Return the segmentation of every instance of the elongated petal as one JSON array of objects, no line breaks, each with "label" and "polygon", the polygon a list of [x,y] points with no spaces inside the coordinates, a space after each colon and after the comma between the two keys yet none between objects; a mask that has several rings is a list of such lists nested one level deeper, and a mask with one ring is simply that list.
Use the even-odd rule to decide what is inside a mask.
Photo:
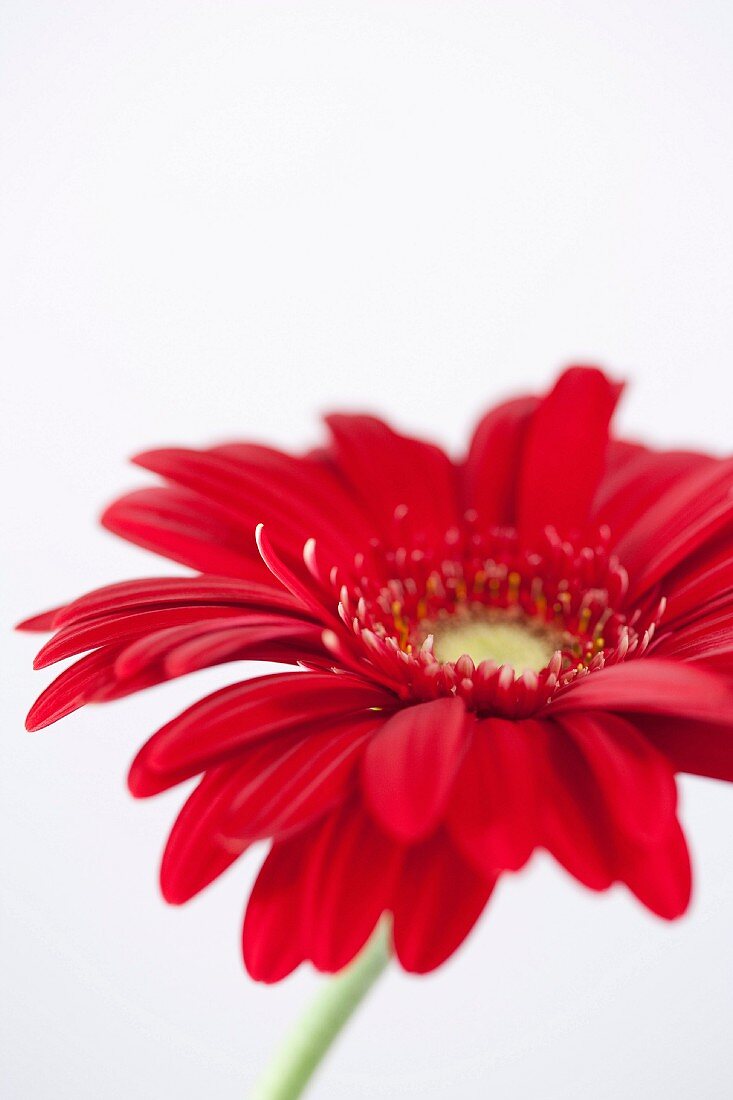
[{"label": "elongated petal", "polygon": [[264,583],[233,578],[202,575],[197,577],[177,577],[147,578],[125,581],[93,590],[59,610],[54,625],[60,627],[66,624],[100,616],[131,613],[155,608],[160,609],[193,605],[228,605],[265,611],[292,613],[302,618],[307,609],[288,592],[273,583]]},{"label": "elongated petal", "polygon": [[628,532],[668,489],[692,472],[713,465],[714,459],[693,452],[679,451],[656,452],[643,447],[638,449],[631,460],[614,469],[607,468],[592,506],[592,517],[596,523],[608,525],[615,543]]},{"label": "elongated petal", "polygon": [[[173,826],[164,851],[160,872],[161,889],[164,897],[170,904],[183,904],[223,873],[244,850],[246,845],[226,844],[221,833],[221,821],[240,786],[242,769],[240,764],[226,764],[207,772],[184,804]],[[266,752],[259,746],[256,751],[261,759]]]},{"label": "elongated petal", "polygon": [[728,725],[685,718],[676,718],[672,715],[658,716],[644,715],[633,719],[640,732],[668,759],[675,770],[733,782],[733,712],[730,712]]},{"label": "elongated petal", "polygon": [[719,532],[723,524],[729,527],[733,521],[733,459],[709,463],[693,469],[670,486],[617,543],[615,549],[632,579],[633,592],[642,593]]},{"label": "elongated petal", "polygon": [[26,632],[37,632],[41,633],[49,631],[53,628],[58,615],[64,609],[65,605],[61,605],[45,612],[39,613],[23,620],[18,623],[15,628],[19,631]]},{"label": "elongated petal", "polygon": [[631,723],[615,715],[605,714],[597,715],[572,713],[558,719],[560,726],[571,736],[582,752],[615,825],[632,843],[647,845],[658,843],[669,831],[674,821],[677,801],[674,773],[667,759],[652,746]]},{"label": "elongated petal", "polygon": [[373,720],[335,722],[319,733],[298,732],[249,745],[235,760],[209,770],[185,803],[170,834],[161,865],[161,885],[165,899],[178,905],[188,900],[222,873],[253,841],[270,837],[277,839],[303,829],[345,801],[355,789],[358,758],[364,742],[374,727]]},{"label": "elongated petal", "polygon": [[408,509],[408,525],[414,516],[417,528],[439,538],[457,522],[457,484],[455,471],[446,455],[438,448],[428,443],[397,434],[387,425],[374,417],[336,415],[327,417],[327,423],[334,439],[336,464],[382,532],[391,532],[395,510],[403,506]]},{"label": "elongated petal", "polygon": [[202,572],[212,573],[263,581],[268,577],[256,553],[253,528],[248,530],[237,524],[224,511],[184,490],[165,488],[152,488],[135,491],[120,498],[108,507],[102,517],[102,523],[107,529],[131,542]]},{"label": "elongated petal", "polygon": [[709,671],[674,661],[649,658],[616,665],[591,674],[576,682],[550,704],[549,711],[554,716],[583,709],[668,714],[728,723],[733,697],[731,686],[725,679]]},{"label": "elongated petal", "polygon": [[531,417],[540,402],[536,397],[525,397],[508,401],[489,411],[478,424],[473,436],[463,472],[464,491],[466,507],[476,510],[482,526],[515,524],[516,518],[517,481],[522,453]]},{"label": "elongated petal", "polygon": [[601,891],[609,888],[616,876],[617,859],[611,822],[605,810],[601,795],[591,769],[578,747],[558,725],[543,722],[541,732],[535,740],[536,758],[541,794],[539,831],[542,843],[566,870],[588,888]]},{"label": "elongated petal", "polygon": [[457,950],[473,927],[488,901],[496,880],[482,877],[461,857],[444,834],[437,835],[409,849],[400,875],[393,902],[395,952],[401,964],[406,970],[417,973],[426,973],[436,968]]},{"label": "elongated petal", "polygon": [[305,936],[308,956],[320,971],[337,972],[349,963],[365,944],[391,900],[397,875],[403,858],[402,849],[377,828],[369,816],[357,804],[352,803],[333,815],[324,825],[310,855],[307,891]]},{"label": "elongated petal", "polygon": [[[119,645],[149,634],[172,627],[195,623],[202,618],[202,607],[194,605],[190,607],[179,607],[151,610],[124,615],[99,616],[94,619],[69,624],[58,631],[39,652],[34,662],[34,668],[42,668],[73,655],[105,645]],[[242,609],[235,606],[206,608],[206,615],[209,620],[242,619]]]},{"label": "elongated petal", "polygon": [[538,796],[534,741],[537,735],[537,724],[531,721],[510,721],[490,717],[476,724],[469,749],[463,761],[451,798],[448,826],[454,842],[479,871],[488,877],[504,869],[517,870],[526,862],[538,840]]},{"label": "elongated petal", "polygon": [[155,671],[147,671],[127,684],[125,688],[120,688],[114,672],[115,660],[119,653],[119,647],[106,647],[87,655],[63,671],[38,698],[30,710],[26,720],[26,728],[30,731],[35,731],[50,725],[91,701],[102,701],[142,689],[160,681],[162,677]]},{"label": "elongated petal", "polygon": [[518,492],[518,528],[528,544],[537,543],[545,527],[550,523],[564,536],[585,529],[605,464],[609,423],[620,394],[620,387],[595,368],[573,367],[564,372],[549,395],[541,402],[531,419],[522,456]]},{"label": "elongated petal", "polygon": [[362,779],[367,805],[381,825],[397,838],[409,841],[425,836],[436,827],[446,808],[455,776],[469,742],[470,725],[463,702],[456,698],[444,698],[414,706],[400,711],[390,718],[370,743],[364,755]]},{"label": "elongated petal", "polygon": [[225,661],[241,660],[270,661],[288,664],[297,664],[315,656],[327,657],[322,641],[322,632],[312,624],[300,626],[294,620],[291,625],[282,622],[268,626],[248,623],[236,628],[221,629],[206,635],[181,641],[167,653],[164,662],[166,670],[171,676],[178,676]]},{"label": "elongated petal", "polygon": [[621,877],[644,905],[657,915],[668,920],[676,919],[686,911],[691,897],[692,877],[689,854],[684,836],[678,822],[674,820],[665,836],[653,847],[629,849],[624,853]]},{"label": "elongated petal", "polygon": [[293,971],[306,957],[303,946],[303,892],[307,881],[309,857],[314,839],[311,830],[286,840],[274,843],[260,870],[249,898],[244,919],[242,941],[243,955],[246,968],[252,979],[267,983],[273,983],[281,980]]},{"label": "elongated petal", "polygon": [[717,602],[733,600],[733,548],[727,538],[717,547],[705,547],[700,553],[689,558],[683,567],[665,580],[667,603],[663,627],[674,629],[671,625],[697,618]]},{"label": "elongated petal", "polygon": [[167,673],[177,676],[230,659],[236,659],[238,654],[262,651],[269,642],[291,640],[296,642],[297,660],[313,650],[322,652],[320,644],[321,631],[312,624],[303,622],[290,617],[261,616],[257,614],[245,615],[240,614],[231,619],[205,617],[185,625],[166,628],[137,639],[124,647],[115,664],[115,672],[121,679],[136,674],[139,670],[163,662]]},{"label": "elongated petal", "polygon": [[380,689],[347,674],[336,676],[330,673],[294,672],[261,677],[221,689],[192,706],[153,735],[139,752],[131,768],[128,785],[136,796],[145,796],[158,792],[227,759],[254,741],[303,727],[312,728],[327,719],[343,714],[364,714],[371,707],[384,705],[388,700]]},{"label": "elongated petal", "polygon": [[[222,834],[235,841],[282,835],[302,827],[344,801],[356,788],[359,761],[366,741],[380,725],[379,715],[372,715],[366,718],[349,717],[328,722],[321,727],[265,742],[266,756],[262,757],[259,742],[243,754],[243,771],[238,789],[221,824]],[[249,761],[250,753],[256,754],[253,765]]]},{"label": "elongated petal", "polygon": [[[259,522],[266,522],[275,534],[278,547],[292,559],[299,562],[303,545],[310,537],[316,537],[334,562],[352,563],[355,548],[352,510],[345,492],[332,495],[327,506],[312,503],[312,496],[282,478],[272,478],[262,466],[244,464],[226,455],[180,448],[168,448],[142,453],[134,459],[137,464],[209,500],[234,517],[244,530],[253,531]],[[344,525],[345,516],[351,519],[352,529]],[[366,533],[363,520],[357,530]],[[364,539],[366,545],[370,533]]]}]

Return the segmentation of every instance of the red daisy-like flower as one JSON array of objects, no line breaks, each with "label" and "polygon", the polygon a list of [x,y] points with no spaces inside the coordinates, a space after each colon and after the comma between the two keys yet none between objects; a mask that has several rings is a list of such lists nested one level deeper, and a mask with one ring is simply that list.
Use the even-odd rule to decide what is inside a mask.
[{"label": "red daisy-like flower", "polygon": [[201,774],[171,833],[160,868],[163,895],[182,904],[216,878],[254,841],[273,840],[246,907],[243,938],[245,964],[255,979],[277,981],[306,959],[323,971],[339,971],[361,949],[383,913],[392,913],[395,952],[407,971],[434,969],[457,948],[477,920],[502,872],[519,870],[537,847],[547,849],[579,882],[596,891],[622,881],[654,913],[670,919],[684,912],[690,897],[690,863],[676,813],[676,771],[733,780],[733,461],[680,451],[660,452],[609,437],[608,426],[621,389],[593,367],[566,370],[548,396],[514,399],[490,411],[479,424],[465,460],[453,463],[437,446],[400,435],[372,416],[331,416],[329,444],[300,458],[246,442],[200,450],[166,449],[147,452],[135,460],[166,483],[127,495],[108,508],[103,523],[119,535],[197,570],[196,576],[130,581],[100,589],[23,625],[56,632],[37,657],[38,668],[83,653],[40,697],[29,715],[28,728],[39,729],[88,702],[113,699],[205,666],[247,658],[299,665],[300,669],[234,683],[198,702],[154,734],[137,754],[128,779],[133,795],[146,797]]}]

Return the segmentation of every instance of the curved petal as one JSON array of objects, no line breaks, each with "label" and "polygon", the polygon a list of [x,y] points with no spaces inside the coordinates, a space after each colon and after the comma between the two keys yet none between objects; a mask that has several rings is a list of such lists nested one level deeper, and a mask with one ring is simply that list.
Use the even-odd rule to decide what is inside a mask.
[{"label": "curved petal", "polygon": [[[220,828],[221,821],[239,787],[242,772],[241,765],[229,763],[207,772],[183,805],[172,828],[163,854],[160,871],[161,890],[166,901],[170,904],[180,905],[188,901],[223,873],[245,849],[246,845],[224,844]],[[259,747],[259,756],[263,757],[266,751]]]},{"label": "curved petal", "polygon": [[439,833],[422,843],[409,849],[400,875],[393,902],[395,953],[405,970],[416,973],[426,973],[436,968],[458,949],[480,916],[494,888],[495,879],[481,876],[461,857],[444,834]]},{"label": "curved petal", "polygon": [[132,764],[129,779],[130,789],[139,797],[157,793],[233,756],[254,741],[303,728],[312,729],[327,720],[350,714],[365,714],[370,708],[383,706],[390,701],[383,692],[367,682],[347,674],[304,672],[289,672],[260,677],[224,688],[197,702],[154,734],[141,749]]},{"label": "curved petal", "polygon": [[552,717],[583,709],[664,714],[701,719],[724,724],[728,722],[733,702],[733,689],[726,679],[710,671],[677,661],[644,658],[619,664],[589,674],[571,684],[565,692],[552,700],[546,709]]},{"label": "curved petal", "polygon": [[501,870],[517,870],[525,864],[538,840],[538,793],[534,743],[538,724],[531,721],[510,721],[499,718],[488,718],[476,723],[470,746],[462,764],[453,790],[447,824],[453,840],[464,855],[487,877]]},{"label": "curved petal", "polygon": [[692,875],[689,854],[683,832],[675,818],[664,837],[653,847],[633,848],[624,852],[620,877],[643,904],[655,914],[667,920],[674,920],[686,911],[691,897]]},{"label": "curved petal", "polygon": [[[126,645],[137,639],[169,628],[195,624],[205,616],[207,621],[215,621],[224,626],[224,620],[242,621],[242,609],[235,606],[209,607],[204,610],[198,605],[155,609],[123,615],[98,616],[94,619],[70,623],[60,629],[40,650],[34,662],[34,668],[39,669],[61,660],[92,649],[110,645]],[[292,627],[298,621],[285,616],[268,616],[266,625]],[[313,626],[309,621],[303,626]],[[254,616],[256,626],[258,616]]]},{"label": "curved petal", "polygon": [[522,455],[518,487],[518,528],[528,545],[537,545],[546,525],[553,525],[563,537],[586,528],[592,502],[599,484],[606,459],[609,423],[622,388],[611,381],[598,369],[589,367],[571,367],[562,374],[551,392],[544,398],[531,418]]},{"label": "curved petal", "polygon": [[608,468],[601,481],[591,509],[592,518],[598,525],[605,524],[610,528],[614,544],[626,534],[669,488],[694,471],[711,465],[714,460],[704,455],[682,451],[652,451],[642,446],[630,461],[614,469]]},{"label": "curved petal", "polygon": [[601,891],[609,888],[616,876],[616,855],[612,828],[592,773],[582,753],[560,727],[548,722],[542,724],[535,741],[537,766],[541,793],[539,831],[541,842],[567,871],[589,889]]},{"label": "curved petal", "polygon": [[283,479],[272,479],[265,464],[239,462],[224,454],[180,448],[164,448],[137,455],[133,462],[198,495],[233,517],[242,529],[252,531],[262,521],[272,528],[279,549],[302,566],[301,554],[304,543],[311,537],[316,537],[334,563],[352,563],[356,545],[355,538],[361,536],[363,543],[372,535],[360,513],[354,510],[345,493],[333,494],[327,507],[314,503],[311,493],[305,493]]},{"label": "curved petal", "polygon": [[675,818],[677,795],[673,770],[668,762],[632,724],[616,715],[579,713],[562,716],[557,722],[572,738],[582,752],[617,829],[633,843],[648,845],[658,843],[668,834]]},{"label": "curved petal", "polygon": [[263,445],[239,441],[211,448],[205,453],[224,456],[268,488],[274,497],[291,499],[294,495],[297,502],[304,499],[311,502],[320,515],[337,518],[341,529],[347,534],[353,545],[363,549],[375,535],[375,530],[366,513],[353,498],[343,480],[324,463],[306,455],[291,455]]},{"label": "curved petal", "polygon": [[358,804],[352,801],[325,822],[309,856],[309,872],[305,908],[306,916],[304,934],[308,956],[318,970],[332,973],[340,970],[349,963],[365,944],[391,900],[397,875],[403,856],[402,849],[380,831]]},{"label": "curved petal", "polygon": [[457,482],[455,469],[446,454],[434,445],[396,433],[388,425],[374,417],[362,415],[332,415],[325,419],[333,437],[336,463],[364,508],[372,516],[380,531],[389,534],[393,528],[395,511],[403,506],[408,509],[407,522],[411,530],[442,539],[445,534],[457,521]]},{"label": "curved petal", "polygon": [[184,804],[168,839],[161,866],[161,885],[165,899],[174,904],[184,903],[215,879],[254,841],[270,837],[279,839],[309,826],[344,801],[355,787],[358,758],[364,741],[374,727],[374,720],[337,723],[321,732],[308,735],[303,731],[250,745],[236,760],[216,767],[207,772]]},{"label": "curved petal", "polygon": [[168,488],[149,488],[132,492],[113,502],[103,513],[101,522],[105,528],[137,545],[202,572],[256,580],[266,580],[268,575],[257,554],[254,538],[254,529],[248,530],[214,505],[186,491]]},{"label": "curved petal", "polygon": [[425,836],[437,826],[446,808],[455,776],[469,742],[471,723],[462,700],[454,697],[438,699],[400,710],[390,718],[368,745],[363,759],[362,780],[366,803],[378,822],[392,835],[403,840],[414,840]]},{"label": "curved petal", "polygon": [[725,725],[687,718],[676,718],[672,715],[658,716],[645,715],[632,718],[636,727],[670,762],[671,766],[677,771],[733,782],[733,713],[729,713],[729,723]]},{"label": "curved petal", "polygon": [[[265,758],[260,756],[259,744],[245,751],[240,782],[221,825],[222,834],[234,841],[250,841],[269,836],[278,837],[305,826],[343,802],[357,787],[358,764],[366,741],[379,726],[379,715],[371,715],[366,718],[349,717],[335,720],[316,730],[300,731],[293,736],[268,740]],[[254,763],[249,762],[250,752],[254,753]]]},{"label": "curved petal", "polygon": [[230,660],[244,659],[269,660],[273,651],[273,644],[278,643],[274,652],[282,655],[274,658],[285,663],[296,663],[307,655],[324,653],[321,641],[321,631],[313,624],[284,617],[265,624],[257,614],[223,622],[220,618],[211,619],[205,618],[184,626],[167,628],[135,640],[123,649],[115,664],[116,674],[121,680],[162,663],[165,672],[171,678]]},{"label": "curved petal", "polygon": [[733,524],[733,459],[716,461],[694,468],[658,497],[641,517],[616,544],[615,550],[630,575],[632,592],[638,594],[647,590],[724,529],[729,530]]},{"label": "curved petal", "polygon": [[242,937],[243,958],[247,971],[254,980],[269,983],[280,981],[294,970],[306,958],[303,946],[303,897],[308,875],[308,860],[313,841],[313,831],[309,830],[286,840],[274,843],[261,868],[250,895],[245,914]]},{"label": "curved petal", "polygon": [[531,418],[539,403],[539,398],[523,397],[508,401],[489,411],[477,425],[463,469],[464,494],[466,507],[475,510],[482,526],[506,526],[515,524],[517,484],[521,456]]},{"label": "curved petal", "polygon": [[661,630],[673,624],[697,618],[723,601],[728,602],[733,600],[733,548],[729,539],[725,539],[722,545],[714,549],[707,547],[687,561],[684,567],[665,579],[664,585],[667,598],[667,604]]},{"label": "curved petal", "polygon": [[61,605],[44,612],[36,614],[23,620],[16,624],[15,629],[24,632],[33,632],[44,633],[52,630],[54,626],[59,613],[63,611],[66,605]]},{"label": "curved petal", "polygon": [[[54,621],[54,626],[61,627],[67,624],[101,616],[128,614],[144,610],[161,609],[193,605],[229,605],[268,612],[284,612],[307,618],[307,612],[303,605],[282,587],[272,584],[204,574],[196,577],[170,577],[133,579],[95,589],[61,608]],[[267,573],[268,582],[273,578]]]},{"label": "curved petal", "polygon": [[82,706],[99,686],[106,685],[113,676],[111,669],[115,659],[104,652],[89,654],[69,667],[44,690],[32,706],[26,718],[26,729],[34,732],[51,724]]}]

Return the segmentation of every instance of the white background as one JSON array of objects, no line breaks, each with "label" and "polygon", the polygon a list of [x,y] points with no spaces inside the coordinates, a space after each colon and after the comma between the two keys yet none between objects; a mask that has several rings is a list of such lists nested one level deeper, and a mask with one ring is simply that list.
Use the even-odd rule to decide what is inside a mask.
[{"label": "white background", "polygon": [[[731,147],[733,9],[728,1],[305,3],[185,0],[66,3],[6,0],[0,15],[2,62],[2,444],[8,472],[1,547],[7,623],[101,583],[177,569],[100,531],[95,514],[113,495],[146,479],[123,463],[137,449],[158,444],[199,444],[240,435],[298,448],[318,439],[317,413],[328,408],[371,408],[458,449],[479,409],[506,392],[544,386],[567,360],[596,360],[632,382],[619,421],[628,433],[721,451],[730,446],[733,328],[733,163]],[[259,851],[183,911],[166,908],[156,891],[157,860],[182,792],[135,804],[124,788],[126,765],[145,735],[192,700],[237,674],[220,668],[75,717],[32,737],[22,731],[23,712],[51,676],[29,671],[35,640],[3,632],[3,899],[5,1097],[21,1100],[240,1098],[319,979],[305,971],[275,989],[256,986],[242,972],[238,951],[240,915]],[[689,915],[673,927],[654,920],[622,891],[591,896],[542,859],[501,886],[472,940],[438,975],[420,981],[394,972],[381,985],[318,1078],[313,1098],[427,1097],[564,1100],[730,1096],[733,954],[733,789],[692,778],[683,782],[683,814],[696,864],[696,896]]]}]

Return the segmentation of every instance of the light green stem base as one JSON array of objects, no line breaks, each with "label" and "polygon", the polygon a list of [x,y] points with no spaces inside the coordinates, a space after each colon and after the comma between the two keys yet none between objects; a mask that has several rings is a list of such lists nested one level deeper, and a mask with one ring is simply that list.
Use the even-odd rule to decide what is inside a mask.
[{"label": "light green stem base", "polygon": [[300,1096],[324,1055],[354,1012],[388,964],[391,957],[391,929],[387,921],[383,921],[378,927],[368,944],[350,965],[334,977],[321,989],[312,1005],[296,1026],[266,1070],[250,1095],[250,1100],[294,1100]]}]

